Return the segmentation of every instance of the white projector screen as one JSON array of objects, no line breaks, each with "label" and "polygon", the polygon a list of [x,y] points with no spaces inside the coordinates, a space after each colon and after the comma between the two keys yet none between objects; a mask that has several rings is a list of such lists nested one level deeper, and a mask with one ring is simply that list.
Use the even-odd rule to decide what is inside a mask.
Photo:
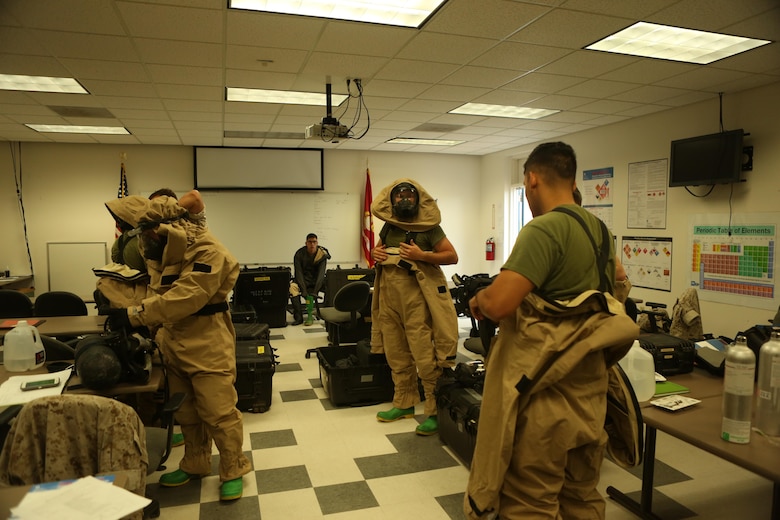
[{"label": "white projector screen", "polygon": [[195,185],[198,190],[258,190],[262,189],[305,190],[324,190],[323,153],[322,149],[295,149],[220,147],[194,147]]}]

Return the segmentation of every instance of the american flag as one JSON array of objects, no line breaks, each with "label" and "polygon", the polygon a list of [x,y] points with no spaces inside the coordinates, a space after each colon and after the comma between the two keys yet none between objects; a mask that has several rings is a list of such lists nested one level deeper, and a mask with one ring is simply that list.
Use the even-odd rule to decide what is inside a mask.
[{"label": "american flag", "polygon": [[[120,168],[120,177],[119,184],[117,192],[117,198],[121,198],[125,197],[129,195],[128,191],[126,174],[125,167],[124,163],[122,161]],[[115,238],[118,238],[122,233],[118,226],[115,229]]]}]

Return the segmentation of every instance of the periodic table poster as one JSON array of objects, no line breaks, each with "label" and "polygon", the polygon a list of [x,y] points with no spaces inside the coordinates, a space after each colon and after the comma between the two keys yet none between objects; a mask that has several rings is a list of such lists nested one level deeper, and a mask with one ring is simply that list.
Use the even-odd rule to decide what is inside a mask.
[{"label": "periodic table poster", "polygon": [[697,287],[700,299],[755,307],[773,310],[777,308],[776,267],[776,254],[778,215],[740,215],[732,217],[731,222],[714,215],[695,215],[691,217],[690,233],[689,270],[690,286]]}]

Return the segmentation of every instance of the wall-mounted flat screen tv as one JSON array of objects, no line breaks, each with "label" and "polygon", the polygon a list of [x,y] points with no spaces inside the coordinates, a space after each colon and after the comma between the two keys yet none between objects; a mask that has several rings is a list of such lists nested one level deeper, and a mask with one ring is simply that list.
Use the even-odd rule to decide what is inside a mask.
[{"label": "wall-mounted flat screen tv", "polygon": [[743,157],[743,129],[739,129],[718,133],[671,141],[671,147],[669,181],[669,187],[724,184],[739,182],[742,169]]}]

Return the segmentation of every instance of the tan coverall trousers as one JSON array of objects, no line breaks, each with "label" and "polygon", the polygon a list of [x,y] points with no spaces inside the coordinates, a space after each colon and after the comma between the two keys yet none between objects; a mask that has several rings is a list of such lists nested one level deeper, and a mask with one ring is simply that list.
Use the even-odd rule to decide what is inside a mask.
[{"label": "tan coverall trousers", "polygon": [[507,520],[573,519],[580,520],[601,519],[605,518],[605,503],[597,488],[606,442],[606,434],[603,427],[606,413],[606,367],[602,351],[590,354],[562,381],[533,395],[528,405],[520,412],[515,432],[515,444],[500,496],[500,519]]},{"label": "tan coverall trousers", "polygon": [[[205,475],[211,472],[212,438],[220,454],[219,472],[221,481],[233,480],[251,471],[251,464],[243,452],[243,431],[242,414],[236,407],[237,395],[234,385],[236,374],[236,365],[234,341],[223,324],[214,323],[220,320],[231,320],[226,311],[214,315],[193,317],[196,325],[189,319],[183,324],[166,325],[161,332],[161,347],[166,360],[171,393],[186,392],[187,398],[175,416],[181,427],[185,442],[185,454],[180,464],[180,469],[191,474]],[[183,338],[198,338],[189,342]],[[230,336],[229,342],[225,336]]]},{"label": "tan coverall trousers", "polygon": [[395,266],[383,266],[380,282],[379,322],[386,358],[391,369],[395,388],[393,406],[402,409],[413,407],[420,399],[418,385],[418,376],[422,383],[425,395],[424,413],[428,416],[435,416],[437,412],[436,400],[434,393],[436,382],[443,371],[436,361],[435,348],[432,338],[432,321],[431,314],[416,278],[406,270]]}]

